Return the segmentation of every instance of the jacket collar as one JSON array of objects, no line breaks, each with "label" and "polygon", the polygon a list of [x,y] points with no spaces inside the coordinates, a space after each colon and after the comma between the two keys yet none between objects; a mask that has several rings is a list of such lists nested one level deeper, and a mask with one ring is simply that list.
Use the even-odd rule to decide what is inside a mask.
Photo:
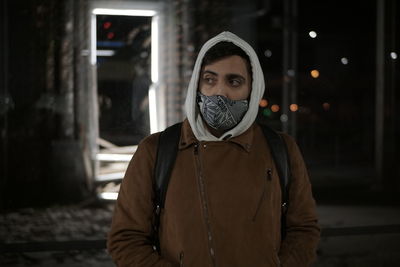
[{"label": "jacket collar", "polygon": [[[248,129],[242,134],[238,136],[232,137],[234,138],[229,138],[223,141],[215,141],[218,142],[232,142],[237,144],[241,147],[248,152],[250,152],[252,147],[254,132],[255,124],[254,126],[254,122],[251,127]],[[195,143],[199,142],[196,138],[190,126],[189,122],[186,118],[183,122],[182,127],[181,135],[179,145],[179,150],[184,149],[190,146]]]},{"label": "jacket collar", "polygon": [[192,131],[188,120],[189,119],[185,119],[182,124],[181,136],[180,139],[179,146],[179,150],[180,150],[192,145],[193,144],[198,142],[198,141]]}]

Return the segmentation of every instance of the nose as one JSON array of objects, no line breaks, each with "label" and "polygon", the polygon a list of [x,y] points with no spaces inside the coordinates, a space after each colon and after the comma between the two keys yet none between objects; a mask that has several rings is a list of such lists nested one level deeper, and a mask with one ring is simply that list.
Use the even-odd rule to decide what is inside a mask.
[{"label": "nose", "polygon": [[221,82],[220,81],[217,85],[216,92],[217,95],[221,95],[229,98],[229,89],[226,85],[225,83]]}]

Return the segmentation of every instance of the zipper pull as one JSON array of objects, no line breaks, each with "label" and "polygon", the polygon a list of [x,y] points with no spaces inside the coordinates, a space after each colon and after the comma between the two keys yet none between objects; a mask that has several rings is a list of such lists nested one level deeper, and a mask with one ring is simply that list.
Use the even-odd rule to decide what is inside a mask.
[{"label": "zipper pull", "polygon": [[272,169],[268,168],[267,171],[267,178],[270,182],[272,179]]},{"label": "zipper pull", "polygon": [[184,253],[183,250],[180,254],[180,267],[181,267],[185,266],[183,264]]}]

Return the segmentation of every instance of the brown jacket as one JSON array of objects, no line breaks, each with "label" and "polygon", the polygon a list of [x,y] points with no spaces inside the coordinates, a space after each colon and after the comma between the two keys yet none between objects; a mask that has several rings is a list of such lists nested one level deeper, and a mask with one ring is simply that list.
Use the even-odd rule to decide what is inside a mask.
[{"label": "brown jacket", "polygon": [[281,190],[276,169],[264,136],[259,126],[254,124],[243,134],[225,141],[207,142],[200,142],[194,137],[187,119],[183,124],[178,154],[171,177],[166,197],[165,208],[161,214],[160,233],[161,255],[154,251],[151,243],[153,211],[153,172],[159,133],[152,135],[143,140],[129,165],[119,193],[108,241],[108,249],[117,266],[175,266],[204,267],[208,266],[231,267],[291,266],[295,267],[308,266],[314,259],[320,231],[318,227],[314,201],[308,176],[302,157],[297,146],[292,138],[283,134],[290,156],[292,175],[289,196],[289,206],[287,216],[287,235],[284,241],[280,240]]}]

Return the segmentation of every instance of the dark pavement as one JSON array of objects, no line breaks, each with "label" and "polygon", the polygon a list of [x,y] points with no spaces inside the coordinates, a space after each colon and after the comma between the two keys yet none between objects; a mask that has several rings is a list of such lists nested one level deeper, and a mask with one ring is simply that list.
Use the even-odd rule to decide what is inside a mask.
[{"label": "dark pavement", "polygon": [[[25,209],[0,214],[0,239],[7,243],[80,240],[104,240],[108,231],[112,214],[113,204],[105,202],[95,202],[88,205],[56,206],[47,208]],[[318,212],[322,229],[348,227],[371,226],[400,225],[400,208],[397,198],[389,195],[371,190],[366,187],[356,190],[354,188],[333,186],[332,189],[320,187],[314,189],[318,205]],[[372,232],[361,235],[331,236],[323,236],[318,249],[318,259],[314,267],[359,267],[400,266],[400,233],[382,233]],[[65,267],[105,267],[114,265],[104,249],[94,249],[92,250],[55,251],[39,252],[9,253],[0,255],[0,266],[35,266],[48,267],[52,266]],[[339,197],[330,200],[330,195]],[[329,193],[324,195],[324,191]],[[355,196],[357,201],[353,201]]]}]

